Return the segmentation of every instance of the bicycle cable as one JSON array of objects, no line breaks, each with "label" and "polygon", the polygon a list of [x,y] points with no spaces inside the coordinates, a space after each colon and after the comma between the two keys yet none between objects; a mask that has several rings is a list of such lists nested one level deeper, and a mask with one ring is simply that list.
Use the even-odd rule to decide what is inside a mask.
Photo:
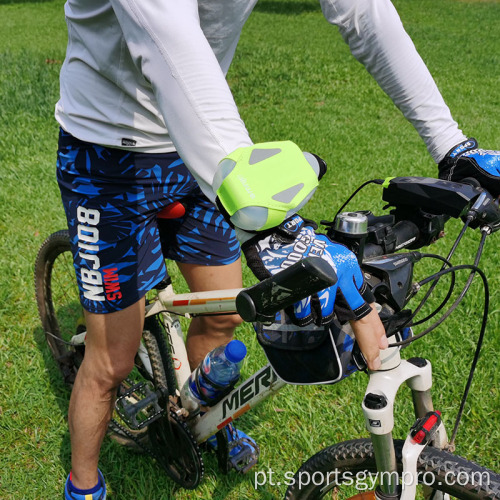
[{"label": "bicycle cable", "polygon": [[[443,264],[440,270],[444,270],[447,264],[449,268],[453,267],[450,261],[467,229],[471,221],[471,220],[468,216],[460,232],[446,258],[433,254],[422,254],[422,257],[432,256],[432,257],[443,261]],[[415,325],[421,324],[435,316],[445,305],[448,301],[451,295],[455,282],[455,275],[453,272],[452,276],[452,280],[448,294],[438,308],[437,308],[425,318],[414,324]],[[427,292],[413,313],[409,321],[417,315],[425,304],[438,284],[439,278],[436,279]]]},{"label": "bicycle cable", "polygon": [[459,296],[446,312],[434,323],[419,334],[405,340],[389,344],[389,347],[407,346],[431,332],[445,321],[452,313],[463,299],[471,284],[476,272],[480,275],[486,288],[486,278],[483,272],[476,266],[464,264],[465,265],[459,265],[439,272],[423,280],[416,285],[418,286],[422,286],[433,280],[437,277],[439,278],[445,274],[463,269],[470,269],[471,273]]},{"label": "bicycle cable", "polygon": [[75,347],[76,346],[81,345],[79,344],[75,344],[70,341],[67,341],[52,333],[48,331],[44,331],[45,334],[53,338],[62,344]]},{"label": "bicycle cable", "polygon": [[[335,221],[336,218],[355,196],[355,195],[365,187],[370,184],[376,184],[380,185],[384,183],[384,179],[373,179],[368,181],[367,181],[360,185],[349,197],[339,209],[335,215],[333,220]],[[321,221],[322,225],[326,221]]]},{"label": "bicycle cable", "polygon": [[[454,289],[456,279],[455,276],[455,272],[451,272],[451,282],[447,294],[439,306],[425,317],[417,322],[412,322],[413,320],[420,311],[430,296],[430,292],[428,291],[420,303],[411,314],[409,318],[401,325],[397,325],[397,331],[408,326],[416,326],[427,321],[439,313],[448,302]],[[451,263],[443,257],[436,254],[420,254],[420,259],[425,258],[431,258],[442,261],[449,269],[453,267]],[[413,295],[409,295],[406,300],[409,301],[417,293],[418,289]],[[391,335],[394,331],[388,331],[386,334]],[[444,264],[441,269],[441,270],[445,269]]]},{"label": "bicycle cable", "polygon": [[[467,398],[471,387],[474,374],[477,364],[485,335],[489,305],[489,287],[486,279],[482,279],[485,287],[485,306],[483,312],[483,317],[479,336],[471,367],[459,410],[457,416],[451,438],[449,442],[450,449],[454,449],[455,445],[454,444],[460,422],[464,411]],[[476,254],[475,265],[477,266],[481,257],[486,238],[488,234],[486,231],[482,231],[482,236],[477,255]]]},{"label": "bicycle cable", "polygon": [[469,374],[455,422],[451,438],[448,445],[450,450],[453,451],[455,447],[455,441],[472,383],[474,374],[476,369],[484,339],[487,324],[489,308],[489,297],[490,299],[489,287],[486,276],[482,270],[477,266],[482,255],[486,238],[488,234],[486,231],[482,231],[482,236],[473,265],[460,265],[445,269],[419,282],[418,285],[422,286],[434,280],[438,280],[442,275],[462,269],[471,269],[471,273],[462,291],[456,300],[438,321],[419,334],[407,340],[390,344],[389,347],[401,346],[408,345],[416,340],[421,338],[441,324],[456,308],[463,299],[470,287],[473,279],[476,273],[480,276],[483,282],[484,290],[484,302],[482,322],[478,339]]},{"label": "bicycle cable", "polygon": [[[422,254],[422,257],[429,256],[436,258],[443,261],[443,265],[439,271],[424,279],[414,285],[415,292],[412,297],[425,285],[430,282],[433,282],[430,288],[416,309],[402,327],[407,326],[421,309],[432,293],[441,277],[446,274],[452,273],[453,288],[455,271],[468,268],[471,269],[471,273],[461,293],[455,301],[439,320],[419,334],[408,339],[390,345],[390,347],[394,346],[406,346],[433,330],[449,317],[459,304],[467,292],[477,271],[482,272],[478,267],[479,262],[484,248],[485,240],[487,233],[481,233],[483,234],[477,250],[473,265],[451,266],[450,260],[454,253],[472,219],[470,215],[465,222],[463,227],[459,235],[456,239],[446,259],[434,254]],[[450,286],[446,297],[438,307],[424,319],[418,321],[415,325],[421,324],[436,315],[444,306],[448,301],[451,295],[452,289]],[[449,266],[446,270],[445,265]]]},{"label": "bicycle cable", "polygon": [[[451,279],[448,291],[445,297],[439,306],[425,317],[413,323],[412,322],[412,326],[416,326],[426,322],[439,313],[448,302],[453,292],[455,285],[456,279],[455,272],[451,272]],[[450,268],[453,268],[451,262],[440,256],[436,254],[422,254],[422,258],[433,258],[441,261]],[[430,296],[431,292],[428,290],[426,294],[420,303],[416,308],[410,320],[414,318],[421,310]],[[447,268],[443,265],[441,271]]]}]

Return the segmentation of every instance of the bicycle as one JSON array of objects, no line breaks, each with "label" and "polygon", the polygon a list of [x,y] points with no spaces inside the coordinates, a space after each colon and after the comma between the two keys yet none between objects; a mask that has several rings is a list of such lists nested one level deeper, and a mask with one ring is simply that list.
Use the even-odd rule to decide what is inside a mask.
[{"label": "bicycle", "polygon": [[[304,485],[301,479],[318,471],[326,474],[336,470],[343,479],[342,473],[362,471],[385,474],[390,478],[369,498],[414,498],[414,483],[400,491],[403,474],[417,478],[417,467],[435,477],[425,489],[426,494],[432,491],[432,498],[446,498],[448,493],[460,498],[500,498],[500,475],[460,458],[445,450],[447,440],[445,428],[433,408],[429,389],[432,382],[430,363],[422,359],[400,360],[400,347],[423,335],[409,336],[415,314],[405,310],[405,305],[416,290],[411,281],[413,267],[422,255],[415,251],[399,254],[391,252],[425,246],[439,235],[449,217],[466,217],[464,227],[447,259],[437,256],[444,262],[442,271],[420,282],[433,284],[421,303],[426,301],[441,276],[466,268],[482,276],[487,291],[487,280],[477,266],[486,234],[497,230],[500,223],[500,211],[486,192],[469,185],[422,178],[395,178],[384,183],[383,197],[393,209],[389,215],[378,216],[365,212],[339,213],[333,222],[324,221],[329,235],[346,244],[356,253],[384,320],[391,345],[384,353],[382,371],[372,373],[363,404],[370,439],[341,443],[320,452],[305,463],[296,474],[286,493],[286,498],[321,498],[341,485],[341,481]],[[188,315],[238,312],[246,322],[254,322],[269,359],[273,359],[273,349],[283,349],[264,335],[262,326],[272,322],[277,311],[308,295],[329,285],[337,278],[321,259],[309,258],[254,286],[244,289],[184,294],[175,294],[170,282],[161,283],[147,305],[143,341],[136,358],[136,368],[119,389],[115,417],[110,424],[110,432],[122,443],[140,448],[154,457],[172,479],[185,488],[197,488],[204,473],[200,444],[216,433],[219,464],[224,472],[233,467],[243,472],[255,464],[256,457],[251,455],[230,457],[224,426],[244,413],[288,383],[302,383],[270,363],[233,388],[203,416],[197,408],[184,409],[179,391],[190,374],[179,316]],[[40,248],[35,265],[35,285],[40,316],[52,354],[67,383],[71,385],[85,350],[85,330],[73,274],[68,232],[60,231],[49,236]],[[330,347],[336,363],[326,380],[320,380],[323,374],[310,373],[307,383],[334,383],[358,369],[365,369],[364,360],[346,325],[334,324],[336,340]],[[403,379],[410,380],[417,422],[407,439],[409,446],[392,440],[393,405],[396,392]],[[453,266],[449,261],[465,230],[469,226],[480,227],[483,237],[474,266]],[[474,484],[447,484],[442,475],[456,476],[463,470],[489,475],[489,482],[474,491]],[[414,435],[423,429],[426,447],[411,445]],[[451,310],[455,308],[470,286],[471,278]],[[450,296],[450,292],[433,315],[441,310]],[[486,327],[487,309],[485,309],[481,335]],[[445,200],[437,208],[436,194]],[[445,471],[433,463],[451,465]],[[347,350],[343,353],[334,350],[341,345]],[[387,376],[392,382],[386,387]]]}]

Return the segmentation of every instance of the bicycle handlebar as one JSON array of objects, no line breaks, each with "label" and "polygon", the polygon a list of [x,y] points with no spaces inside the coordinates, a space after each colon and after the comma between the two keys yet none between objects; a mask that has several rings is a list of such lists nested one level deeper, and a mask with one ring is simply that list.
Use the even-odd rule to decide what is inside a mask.
[{"label": "bicycle handlebar", "polygon": [[360,265],[365,259],[392,253],[405,248],[414,250],[428,245],[444,235],[444,226],[450,217],[460,218],[467,221],[470,227],[474,229],[479,227],[488,232],[494,232],[500,229],[500,212],[497,201],[484,189],[466,183],[458,183],[431,178],[417,177],[398,177],[385,181],[373,181],[384,185],[382,198],[392,209],[388,215],[376,216],[368,211],[340,213],[333,222],[322,221],[328,228],[327,234],[333,240],[344,244],[357,255]]},{"label": "bicycle handlebar", "polygon": [[418,226],[412,221],[405,220],[395,223],[391,230],[391,238],[389,242],[387,238],[385,238],[383,244],[371,243],[366,243],[363,252],[363,260],[373,257],[379,256],[406,248],[410,247],[415,242],[421,238],[421,232]]},{"label": "bicycle handlebar", "polygon": [[[331,222],[321,222],[329,227],[327,233],[333,240],[344,244],[356,254],[360,263],[366,262],[371,269],[374,265],[373,258],[390,254],[402,249],[418,249],[431,243],[442,236],[445,222],[451,217],[468,218],[471,227],[488,227],[491,232],[500,229],[500,211],[494,199],[483,189],[474,186],[436,179],[419,177],[397,177],[384,182],[383,199],[388,203],[387,207],[394,207],[389,215],[377,216],[368,211],[342,214]],[[320,258],[309,257],[271,277],[239,293],[236,300],[236,308],[243,320],[249,322],[273,322],[277,312],[335,283],[337,278],[333,269],[327,262]],[[414,258],[404,260],[396,256],[391,260],[391,270],[385,269],[384,263],[378,265],[384,276],[383,280],[388,283],[392,302],[400,308],[407,294],[402,291],[398,296],[392,289],[391,283],[396,279],[400,289],[402,281],[409,287],[408,263]],[[346,220],[341,219],[345,214]]]}]

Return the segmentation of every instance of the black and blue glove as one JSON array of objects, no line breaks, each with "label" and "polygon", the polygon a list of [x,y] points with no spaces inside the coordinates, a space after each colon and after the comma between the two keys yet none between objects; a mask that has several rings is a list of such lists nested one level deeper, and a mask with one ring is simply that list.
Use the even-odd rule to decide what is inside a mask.
[{"label": "black and blue glove", "polygon": [[275,228],[260,233],[243,244],[242,249],[246,257],[248,266],[258,279],[262,280],[281,271],[305,257],[315,256],[324,259],[331,264],[337,275],[338,281],[330,287],[297,303],[285,311],[295,324],[303,326],[313,323],[320,325],[329,324],[335,312],[340,321],[357,320],[369,314],[372,310],[363,295],[370,301],[369,292],[364,283],[364,278],[354,254],[344,246],[333,242],[325,235],[316,233],[317,226],[314,222],[305,220],[298,215],[294,215]]},{"label": "black and blue glove", "polygon": [[478,149],[477,140],[470,138],[465,141],[452,148],[441,161],[438,166],[440,179],[459,182],[467,178],[473,178],[477,180],[482,187],[495,197],[500,196],[500,151]]}]

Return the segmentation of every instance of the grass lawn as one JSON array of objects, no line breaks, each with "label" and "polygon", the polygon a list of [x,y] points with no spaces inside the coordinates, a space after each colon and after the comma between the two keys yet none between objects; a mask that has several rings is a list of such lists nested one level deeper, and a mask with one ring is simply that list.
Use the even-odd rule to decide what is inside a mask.
[{"label": "grass lawn", "polygon": [[[58,97],[58,75],[65,50],[66,37],[62,0],[0,2],[0,444],[0,499],[59,499],[70,464],[69,436],[66,424],[69,395],[51,358],[37,316],[33,285],[33,266],[37,250],[47,235],[66,226],[54,173],[57,129],[52,110]],[[330,168],[317,194],[303,214],[317,220],[331,218],[347,196],[366,179],[400,175],[436,176],[436,168],[417,134],[348,50],[336,30],[324,21],[317,0],[260,0],[242,35],[239,49],[228,78],[242,115],[254,141],[290,139],[325,158]],[[402,20],[434,76],[453,115],[466,134],[475,136],[483,148],[499,149],[500,9],[499,1],[431,0],[394,0]],[[340,384],[327,387],[291,387],[242,417],[239,425],[261,445],[260,472],[273,471],[276,483],[316,451],[338,441],[366,436],[360,406],[366,383],[365,374],[356,374]],[[179,490],[147,457],[133,453],[106,439],[100,459],[112,499],[273,499],[283,497],[285,485],[267,484],[254,489],[254,472],[244,476],[219,474],[214,456],[205,455],[206,474],[201,487],[193,492]],[[487,243],[481,266],[488,274],[491,296],[489,329],[457,440],[457,452],[498,471],[499,401],[499,303],[498,245],[494,236]],[[462,305],[441,328],[405,351],[405,357],[420,355],[432,360],[434,368],[434,400],[448,427],[452,428],[474,351],[482,310],[483,291],[478,280]],[[249,373],[265,361],[249,326],[238,332],[251,352],[244,371]],[[349,208],[381,211],[380,187],[368,187]],[[396,407],[398,417],[394,434],[402,438],[412,421],[410,405],[405,397]],[[472,263],[479,236],[471,231],[457,254],[454,263]],[[454,220],[447,227],[447,237],[434,245],[431,251],[445,256],[461,226]],[[419,279],[437,267],[424,262],[416,272]],[[174,273],[179,290],[185,286]],[[244,278],[249,284],[253,279],[247,271]]]}]

